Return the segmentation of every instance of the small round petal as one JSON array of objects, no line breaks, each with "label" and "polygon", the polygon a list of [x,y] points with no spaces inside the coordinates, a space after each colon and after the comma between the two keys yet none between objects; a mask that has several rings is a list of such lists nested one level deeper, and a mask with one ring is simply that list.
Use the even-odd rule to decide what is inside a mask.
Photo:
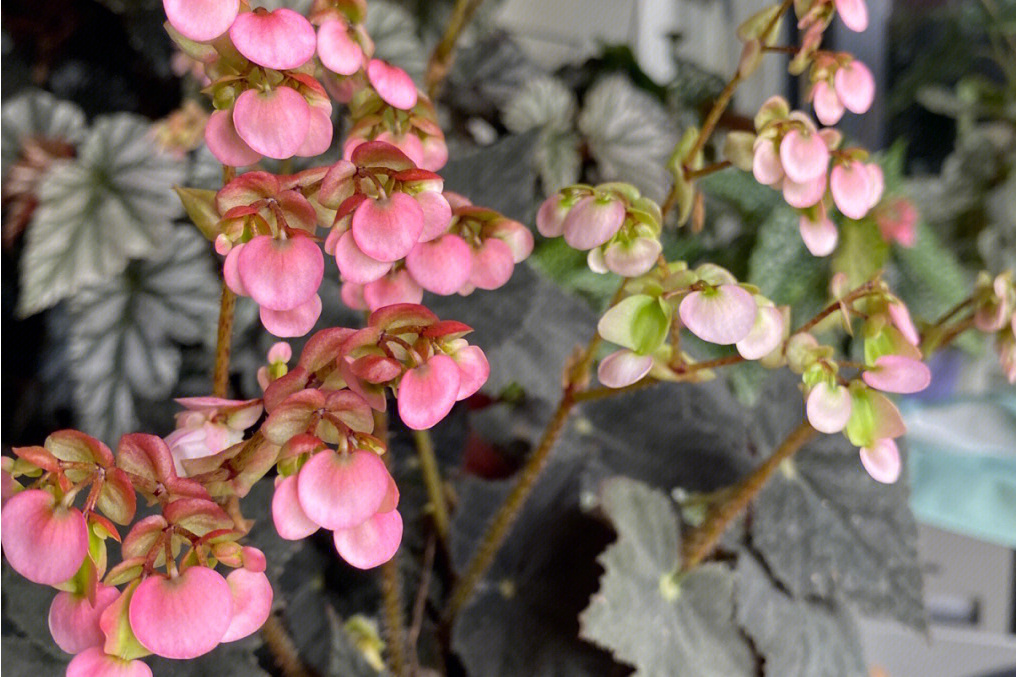
[{"label": "small round petal", "polygon": [[290,310],[302,305],[315,295],[323,279],[324,263],[323,254],[315,242],[305,237],[294,237],[279,241],[268,235],[259,235],[245,244],[238,260],[239,275],[245,289],[260,306],[273,310]]},{"label": "small round petal", "polygon": [[262,324],[269,333],[280,338],[292,338],[304,336],[313,329],[322,311],[322,301],[319,295],[315,293],[311,298],[295,308],[280,311],[269,309],[265,307],[260,307],[260,317]]},{"label": "small round petal", "polygon": [[222,164],[235,167],[252,165],[260,161],[261,155],[252,149],[238,134],[230,110],[220,110],[212,113],[207,121],[204,134],[205,141],[210,151]]},{"label": "small round petal", "polygon": [[315,157],[327,151],[331,145],[334,131],[330,115],[331,110],[330,106],[310,106],[307,133],[303,142],[295,154],[301,157]]},{"label": "small round petal", "polygon": [[350,37],[346,22],[340,19],[331,18],[322,23],[318,31],[317,44],[318,55],[323,65],[330,70],[341,75],[352,75],[362,68],[364,55],[361,46]]},{"label": "small round petal", "polygon": [[239,9],[239,0],[163,0],[163,6],[169,22],[175,30],[188,39],[200,42],[210,41],[222,35],[230,28],[237,16]]},{"label": "small round petal", "polygon": [[397,509],[400,499],[400,492],[394,479],[389,475],[389,480],[388,489],[381,505],[378,509],[377,513],[385,513]]},{"label": "small round petal", "polygon": [[825,382],[820,382],[809,393],[806,404],[806,412],[809,423],[818,431],[829,434],[840,432],[846,425],[850,417],[852,409],[852,398],[848,389],[839,385],[830,385]]},{"label": "small round petal", "polygon": [[219,644],[230,624],[233,610],[232,592],[226,580],[211,568],[194,565],[173,579],[153,575],[142,581],[132,595],[129,606],[130,626],[140,644],[156,655],[174,659],[190,659],[210,652]]},{"label": "small round petal", "polygon": [[604,244],[614,236],[624,223],[626,212],[624,204],[618,200],[601,200],[591,195],[580,200],[572,207],[564,221],[563,228],[564,239],[573,248],[585,251]]},{"label": "small round petal", "polygon": [[419,242],[406,257],[406,267],[415,280],[423,289],[441,295],[449,295],[459,291],[470,278],[473,262],[473,251],[460,236],[449,233],[429,242]]},{"label": "small round petal", "polygon": [[312,25],[304,16],[288,8],[280,8],[271,12],[257,11],[239,13],[229,29],[230,39],[241,54],[254,63],[275,70],[297,69],[313,57],[316,47],[316,36]]},{"label": "small round petal", "polygon": [[424,227],[425,215],[419,203],[412,197],[404,193],[397,192],[385,199],[365,200],[357,207],[352,216],[351,229],[357,245],[365,254],[378,261],[393,262],[406,256],[419,240]]},{"label": "small round petal", "polygon": [[894,440],[889,438],[877,440],[871,447],[862,447],[859,452],[862,464],[870,476],[878,482],[886,484],[892,484],[899,478],[902,468],[902,464],[898,448]]},{"label": "small round petal", "polygon": [[149,665],[140,660],[134,660],[126,661],[104,653],[101,647],[92,647],[78,654],[68,665],[66,671],[66,677],[154,677]]},{"label": "small round petal", "polygon": [[469,281],[476,288],[487,290],[493,290],[499,288],[508,282],[514,270],[514,256],[511,249],[504,241],[493,237],[485,240],[478,250],[474,252]]},{"label": "small round petal", "polygon": [[272,512],[273,522],[280,537],[287,540],[300,540],[314,533],[319,529],[319,525],[308,517],[299,503],[297,492],[297,475],[292,475],[277,482],[272,500]]},{"label": "small round petal", "polygon": [[303,467],[298,474],[297,491],[299,502],[305,513],[312,521],[328,529],[345,529],[361,524],[377,511],[387,492],[389,474],[383,461],[375,454],[369,451],[357,450],[343,454],[328,450],[315,454]]},{"label": "small round petal", "polygon": [[590,249],[587,256],[587,264],[592,272],[599,274],[605,274],[611,271],[607,267],[603,252],[601,247]]},{"label": "small round petal", "polygon": [[867,112],[873,103],[876,91],[876,86],[874,76],[865,64],[854,59],[849,63],[839,68],[834,75],[834,85],[836,93],[844,106],[853,113],[860,114]]},{"label": "small round petal", "polygon": [[784,321],[782,312],[774,306],[758,307],[754,324],[748,335],[736,343],[736,347],[741,356],[749,360],[758,360],[773,352],[782,342],[784,334]]},{"label": "small round petal", "polygon": [[423,430],[433,427],[449,413],[457,400],[461,379],[459,367],[451,358],[445,355],[435,355],[423,364],[407,371],[403,376],[398,389],[397,399],[400,418],[410,429]]},{"label": "small round petal", "polygon": [[609,355],[599,363],[597,375],[600,383],[607,387],[614,388],[621,388],[637,382],[649,374],[653,365],[653,357],[648,355],[639,355],[627,349],[622,349]]},{"label": "small round petal", "polygon": [[805,209],[818,203],[825,193],[827,177],[823,175],[815,179],[804,183],[798,183],[786,178],[783,183],[782,189],[785,201],[791,206],[800,209]]},{"label": "small round petal", "polygon": [[401,69],[378,59],[372,59],[369,63],[367,69],[368,78],[371,84],[385,102],[395,108],[406,110],[412,109],[416,105],[418,96],[416,87],[409,75]]},{"label": "small round petal", "polygon": [[228,251],[223,266],[223,276],[226,284],[236,295],[246,297],[250,296],[243,284],[238,267],[240,253],[244,246],[243,244],[238,244]]},{"label": "small round petal", "polygon": [[873,187],[871,177],[865,165],[857,161],[852,161],[845,165],[839,164],[834,167],[830,176],[830,190],[837,208],[846,216],[853,219],[861,219],[868,213],[871,203],[871,196]]},{"label": "small round petal", "polygon": [[105,639],[99,624],[99,618],[106,607],[119,597],[119,591],[115,588],[98,583],[96,587],[94,607],[85,596],[65,591],[58,593],[50,605],[48,616],[49,630],[56,644],[66,653],[77,654],[89,648],[101,646]]},{"label": "small round petal", "polygon": [[882,169],[877,163],[867,163],[865,167],[869,175],[871,182],[871,188],[869,196],[869,209],[875,207],[880,201],[884,191],[885,186],[884,179],[884,174]]},{"label": "small round petal", "polygon": [[835,0],[835,4],[837,12],[844,24],[851,30],[857,32],[862,32],[866,30],[868,26],[868,12],[866,4],[866,0]]},{"label": "small round petal", "polygon": [[830,218],[823,213],[820,219],[814,222],[804,215],[800,216],[799,225],[800,233],[806,247],[813,256],[822,257],[829,255],[834,251],[838,243],[838,230]]},{"label": "small round petal", "polygon": [[754,325],[758,310],[752,294],[736,285],[728,284],[712,290],[691,292],[680,302],[679,311],[682,322],[694,334],[705,341],[721,345],[734,344],[748,336]]},{"label": "small round petal", "polygon": [[512,251],[514,263],[519,263],[528,258],[534,249],[534,238],[529,228],[516,221],[507,219],[500,222],[490,231],[489,235],[505,242]]},{"label": "small round petal", "polygon": [[276,159],[288,159],[299,151],[308,133],[310,122],[310,107],[304,97],[290,87],[281,86],[267,92],[262,92],[252,89],[245,90],[235,101],[232,118],[238,135],[251,149],[263,155]]},{"label": "small round petal", "polygon": [[3,552],[12,568],[31,582],[47,585],[56,585],[70,579],[79,569],[87,553],[88,543],[88,532],[84,517],[78,509],[58,507],[53,496],[45,490],[33,489],[16,494],[6,502],[0,515],[0,536]]},{"label": "small round petal", "polygon": [[448,158],[448,152],[447,145],[443,137],[435,136],[431,136],[422,141],[423,156],[422,160],[418,165],[422,168],[431,171],[438,172],[446,165]]},{"label": "small round petal", "polygon": [[441,236],[447,231],[452,219],[452,210],[446,198],[440,193],[432,191],[425,191],[413,196],[422,208],[424,217],[424,226],[419,238],[419,242],[427,242]]},{"label": "small round petal", "polygon": [[816,133],[808,133],[795,129],[787,133],[780,145],[780,157],[784,171],[791,180],[798,183],[806,183],[826,174],[830,158],[829,150],[821,136]]},{"label": "small round petal", "polygon": [[292,358],[292,349],[290,344],[284,341],[280,341],[273,344],[267,354],[267,360],[270,364],[281,363],[288,363]]},{"label": "small round petal", "polygon": [[381,278],[392,268],[391,262],[383,262],[375,260],[362,252],[357,245],[351,231],[347,231],[339,237],[335,247],[335,256],[338,267],[343,280],[362,285]]},{"label": "small round petal", "polygon": [[377,136],[375,140],[388,143],[398,148],[419,167],[423,161],[424,153],[422,143],[419,137],[414,134],[409,133],[397,136],[386,130]]},{"label": "small round petal", "polygon": [[814,110],[817,118],[824,125],[836,125],[844,115],[845,107],[835,89],[824,80],[819,80],[814,86],[812,92]]},{"label": "small round petal", "polygon": [[755,178],[760,184],[773,186],[784,178],[784,171],[774,143],[768,140],[762,140],[754,151],[752,169]]},{"label": "small round petal", "polygon": [[455,400],[460,401],[474,395],[486,383],[490,372],[490,366],[484,353],[479,346],[467,346],[450,355],[460,370],[460,380],[459,387]]},{"label": "small round petal", "polygon": [[233,571],[225,578],[232,592],[233,608],[232,616],[228,629],[220,641],[224,642],[232,642],[251,635],[263,626],[271,611],[273,592],[271,585],[265,573],[251,571],[241,568]]},{"label": "small round petal", "polygon": [[607,246],[603,254],[604,263],[607,269],[624,277],[637,277],[647,272],[655,265],[663,247],[657,238],[638,237],[628,242],[614,242]]},{"label": "small round petal", "polygon": [[396,509],[391,511],[378,513],[362,524],[353,528],[334,531],[334,543],[338,554],[349,564],[360,569],[369,569],[385,563],[395,555],[401,542],[403,530],[403,522],[400,514]]},{"label": "small round petal", "polygon": [[346,306],[354,310],[369,310],[363,295],[364,289],[363,285],[347,282],[342,284],[340,291],[340,298]]},{"label": "small round petal", "polygon": [[883,355],[876,360],[874,366],[863,372],[862,378],[866,384],[881,391],[905,394],[920,392],[927,388],[931,381],[931,372],[927,365],[919,360],[897,355]]},{"label": "small round petal", "polygon": [[893,324],[910,344],[914,346],[918,346],[920,342],[920,336],[914,324],[908,309],[902,301],[894,300],[888,304],[888,313]]},{"label": "small round petal", "polygon": [[560,194],[554,194],[547,198],[542,204],[537,214],[536,221],[537,229],[543,237],[552,238],[558,237],[563,234],[564,222],[570,210],[570,206],[566,206]]},{"label": "small round petal", "polygon": [[411,304],[419,304],[423,297],[423,289],[412,277],[408,270],[402,269],[395,273],[384,276],[380,279],[363,286],[362,296],[367,309],[374,311],[387,306],[406,303]]}]

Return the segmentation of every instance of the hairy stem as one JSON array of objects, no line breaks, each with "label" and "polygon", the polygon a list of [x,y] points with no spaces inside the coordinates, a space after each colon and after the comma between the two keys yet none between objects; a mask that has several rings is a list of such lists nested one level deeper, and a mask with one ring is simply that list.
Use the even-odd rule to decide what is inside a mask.
[{"label": "hairy stem", "polygon": [[791,432],[769,458],[765,461],[747,477],[735,486],[726,500],[713,508],[702,525],[686,534],[682,542],[682,569],[687,570],[693,568],[710,555],[726,530],[734,519],[740,515],[757,495],[780,465],[795,454],[799,449],[816,435],[817,431],[807,422],[803,422]]},{"label": "hairy stem", "polygon": [[443,545],[447,548],[447,543],[449,528],[449,513],[443,484],[431,436],[428,430],[423,430],[412,432],[421,466],[421,470],[427,492],[436,530]]},{"label": "hairy stem", "polygon": [[261,629],[262,639],[272,655],[276,666],[284,677],[311,677],[311,674],[301,661],[298,650],[289,634],[286,630],[281,620],[275,615],[270,615]]},{"label": "hairy stem", "polygon": [[470,21],[478,8],[482,4],[482,0],[457,0],[448,24],[442,37],[430,57],[425,78],[428,95],[434,99],[453,62],[454,52],[459,36]]},{"label": "hairy stem", "polygon": [[[405,674],[406,662],[405,652],[406,648],[401,576],[398,565],[399,554],[398,553],[381,567],[381,587],[384,616],[384,633],[388,656],[388,666],[395,677],[401,677]],[[383,412],[375,411],[373,415],[375,423],[374,435],[387,443],[388,434],[387,415]],[[391,469],[390,453],[386,453],[383,457],[387,466]]]},{"label": "hairy stem", "polygon": [[229,375],[229,367],[236,296],[223,280],[220,301],[215,359],[213,375],[213,385],[212,394],[216,397],[226,397],[228,393]]}]

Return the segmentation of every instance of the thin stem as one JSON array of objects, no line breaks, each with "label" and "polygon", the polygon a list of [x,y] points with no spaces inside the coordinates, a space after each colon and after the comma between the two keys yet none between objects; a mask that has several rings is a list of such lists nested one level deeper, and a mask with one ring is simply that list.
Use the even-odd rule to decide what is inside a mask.
[{"label": "thin stem", "polygon": [[690,180],[704,177],[732,166],[732,162],[729,160],[724,160],[706,166],[696,170],[687,171],[685,174],[685,179]]},{"label": "thin stem", "polygon": [[426,75],[426,85],[429,97],[434,99],[453,62],[454,52],[460,34],[468,24],[483,0],[457,0],[452,12],[449,22],[441,39],[435,48],[429,60]]},{"label": "thin stem", "polygon": [[435,534],[431,533],[428,538],[425,550],[420,582],[413,607],[411,624],[407,636],[408,647],[410,652],[410,677],[417,677],[420,672],[419,654],[418,649],[419,638],[422,628],[432,574],[437,542]]},{"label": "thin stem", "polygon": [[[838,299],[829,305],[792,333],[791,336],[804,333],[809,331],[830,315],[840,310],[841,306],[848,306],[854,301],[874,291],[878,284],[878,280],[870,280],[856,288],[840,299]],[[784,347],[788,344],[785,342]]]},{"label": "thin stem", "polygon": [[928,329],[929,331],[942,326],[945,324],[961,311],[975,302],[975,298],[970,296],[965,299],[954,306],[937,320]]},{"label": "thin stem", "polygon": [[713,508],[703,524],[685,535],[682,544],[682,570],[692,569],[710,555],[730,524],[758,494],[779,466],[786,460],[792,457],[799,449],[816,435],[817,431],[807,422],[803,422],[790,433],[772,455],[734,488],[728,499]]},{"label": "thin stem", "polygon": [[933,333],[925,332],[921,347],[922,352],[929,355],[933,352],[943,349],[949,345],[962,334],[974,327],[974,315],[969,315],[942,333],[941,336],[937,336]]},{"label": "thin stem", "polygon": [[800,48],[795,46],[764,46],[762,51],[769,53],[796,54]]},{"label": "thin stem", "polygon": [[236,296],[223,280],[221,292],[213,380],[212,394],[216,397],[226,397],[228,393],[229,375],[229,368]]},{"label": "thin stem", "polygon": [[[381,587],[384,615],[384,631],[388,654],[389,668],[395,677],[403,677],[406,668],[405,654],[406,640],[403,614],[402,583],[398,563],[399,554],[381,566]],[[375,428],[374,435],[387,443],[388,433],[388,419],[384,412],[374,411]],[[386,453],[383,457],[390,470],[391,463],[390,454]]]},{"label": "thin stem", "polygon": [[279,669],[284,677],[311,677],[310,672],[303,664],[299,656],[299,651],[280,619],[274,615],[270,615],[262,627],[261,632],[263,640],[273,657],[275,664]]},{"label": "thin stem", "polygon": [[412,432],[421,466],[421,470],[428,495],[434,521],[434,525],[443,545],[447,548],[447,543],[449,528],[449,513],[443,483],[432,440],[428,430],[421,430]]}]

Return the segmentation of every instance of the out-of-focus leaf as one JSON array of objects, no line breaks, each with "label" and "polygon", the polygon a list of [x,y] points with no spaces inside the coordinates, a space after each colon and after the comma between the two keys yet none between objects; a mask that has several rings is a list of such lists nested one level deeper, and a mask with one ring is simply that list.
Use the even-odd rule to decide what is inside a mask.
[{"label": "out-of-focus leaf", "polygon": [[539,270],[561,286],[586,298],[594,308],[604,308],[619,285],[616,275],[596,273],[589,268],[587,261],[587,253],[574,249],[560,237],[540,242],[530,260]]},{"label": "out-of-focus leaf", "polygon": [[672,180],[665,164],[677,140],[677,131],[671,123],[667,112],[652,96],[636,88],[625,76],[609,75],[596,82],[585,97],[583,109],[578,120],[579,130],[588,141],[590,152],[596,161],[601,180],[622,180],[634,184],[645,194],[658,201],[663,201]]},{"label": "out-of-focus leaf", "polygon": [[417,83],[421,82],[426,67],[428,55],[416,32],[416,23],[413,17],[402,7],[386,0],[378,0],[371,3],[365,22],[365,27],[375,44],[375,56],[403,68]]},{"label": "out-of-focus leaf", "polygon": [[971,278],[948,248],[926,223],[919,222],[916,228],[917,232],[914,246],[907,248],[897,247],[895,259],[898,276],[896,288],[913,313],[922,318],[932,321],[964,298],[968,292]]},{"label": "out-of-focus leaf", "polygon": [[534,128],[550,127],[556,130],[566,131],[572,128],[576,107],[575,95],[559,80],[548,75],[532,80],[525,84],[520,91],[506,106],[504,112],[504,124],[511,132],[519,134]]},{"label": "out-of-focus leaf", "polygon": [[38,677],[42,675],[56,675],[63,674],[71,657],[65,654],[59,657],[50,654],[45,651],[36,643],[16,635],[5,635],[2,639],[2,659],[0,659],[0,668],[5,676],[14,677]]},{"label": "out-of-focus leaf", "polygon": [[707,176],[697,181],[697,185],[705,195],[733,208],[749,223],[757,226],[763,222],[780,202],[779,193],[757,182],[751,174],[734,168],[729,169]]},{"label": "out-of-focus leaf", "polygon": [[75,146],[82,142],[86,134],[86,120],[83,112],[73,103],[59,100],[47,91],[32,90],[4,103],[0,117],[0,136],[2,136],[2,172],[5,176],[11,164],[16,161],[23,141],[28,138],[35,137],[60,140]]},{"label": "out-of-focus leaf", "polygon": [[71,308],[73,326],[70,339],[71,371],[75,384],[74,399],[82,430],[111,444],[136,424],[137,399],[156,400],[167,397],[176,381],[181,359],[178,343],[195,343],[210,339],[214,330],[219,289],[207,243],[192,228],[173,228],[163,242],[159,258],[132,263],[123,274],[103,284],[85,289],[74,297]]},{"label": "out-of-focus leaf", "polygon": [[605,569],[600,589],[580,617],[582,637],[612,651],[617,658],[636,667],[635,677],[747,677],[755,674],[755,662],[750,649],[734,622],[734,576],[723,564],[702,565],[677,579],[680,562],[680,537],[677,518],[670,500],[663,494],[627,477],[608,480],[602,489],[601,505],[614,526],[619,538],[598,559]]},{"label": "out-of-focus leaf", "polygon": [[[510,34],[496,29],[470,45],[464,45],[457,54],[441,96],[456,110],[467,116],[493,117],[507,108],[527,84],[535,80],[547,78],[546,74],[528,59]],[[427,6],[427,15],[435,15],[432,6]],[[480,8],[489,6],[486,2]]]},{"label": "out-of-focus leaf", "polygon": [[46,308],[84,287],[104,281],[121,272],[131,258],[150,258],[169,243],[170,221],[182,210],[171,188],[183,178],[184,164],[156,151],[148,136],[149,124],[141,118],[130,114],[117,114],[99,119],[82,145],[77,159],[52,170],[38,188],[40,203],[28,232],[26,249],[21,262],[21,295],[17,311],[22,315],[29,315]]},{"label": "out-of-focus leaf", "polygon": [[875,222],[869,218],[861,221],[844,220],[840,225],[840,242],[832,261],[832,271],[846,273],[849,288],[856,287],[873,278],[884,266],[889,254],[889,246],[882,237]]},{"label": "out-of-focus leaf", "polygon": [[858,631],[852,615],[843,607],[822,602],[795,599],[779,589],[760,563],[751,554],[743,553],[738,557],[735,607],[737,620],[764,659],[764,673],[766,677],[864,677],[867,673]]},{"label": "out-of-focus leaf", "polygon": [[445,188],[463,195],[471,200],[474,204],[493,209],[511,218],[526,223],[535,212],[537,200],[535,166],[530,160],[538,140],[538,132],[534,130],[522,135],[513,135],[504,137],[491,146],[479,149],[470,154],[452,159],[441,173],[445,180]]},{"label": "out-of-focus leaf", "polygon": [[789,305],[793,308],[795,317],[807,318],[821,308],[826,296],[825,288],[826,262],[809,254],[799,234],[798,215],[790,208],[776,208],[758,229],[756,243],[749,260],[747,281],[760,287],[763,293],[775,303],[781,305]]}]

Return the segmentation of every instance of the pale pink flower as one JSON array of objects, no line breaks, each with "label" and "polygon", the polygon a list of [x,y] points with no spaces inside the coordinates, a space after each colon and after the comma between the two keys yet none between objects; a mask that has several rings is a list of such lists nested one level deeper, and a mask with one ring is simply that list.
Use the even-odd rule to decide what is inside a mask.
[{"label": "pale pink flower", "polygon": [[834,251],[838,243],[838,228],[828,216],[824,205],[820,202],[818,206],[817,220],[813,221],[807,214],[802,214],[799,220],[799,228],[802,239],[806,247],[812,255],[820,257],[828,256]]},{"label": "pale pink flower", "polygon": [[694,334],[705,341],[721,345],[734,344],[748,336],[754,326],[757,313],[757,307],[752,294],[735,284],[725,284],[718,287],[689,293],[680,303],[679,312],[683,324]]},{"label": "pale pink flower", "polygon": [[89,648],[102,646],[105,639],[99,624],[100,615],[109,605],[119,597],[119,591],[115,588],[97,583],[93,605],[85,595],[65,591],[58,593],[50,605],[48,616],[48,627],[55,642],[65,653],[76,654]]},{"label": "pale pink flower", "polygon": [[385,497],[389,483],[389,474],[383,461],[373,452],[361,450],[341,453],[328,449],[314,454],[300,470],[297,476],[297,494],[300,506],[308,518],[320,526],[330,529],[344,529],[359,525],[375,513]]},{"label": "pale pink flower", "polygon": [[150,667],[141,660],[124,660],[114,656],[105,654],[101,647],[92,647],[78,654],[67,666],[66,677],[154,677]]},{"label": "pale pink flower", "polygon": [[401,542],[403,531],[403,523],[400,513],[394,509],[387,512],[379,512],[356,527],[335,531],[333,538],[336,550],[341,557],[352,566],[361,569],[369,569],[385,563],[395,555]]},{"label": "pale pink flower", "polygon": [[273,592],[270,582],[263,571],[252,571],[245,568],[239,568],[228,574],[226,580],[232,593],[232,615],[229,626],[220,642],[232,642],[251,635],[263,626],[271,611]]},{"label": "pale pink flower", "polygon": [[308,102],[295,89],[282,85],[266,91],[248,89],[239,95],[234,104],[232,118],[238,136],[253,150],[262,155],[276,159],[285,159],[293,156],[299,152],[307,136],[311,120],[311,111]]},{"label": "pale pink flower", "polygon": [[863,218],[868,212],[872,204],[871,197],[875,187],[872,181],[872,175],[863,163],[856,161],[851,161],[845,164],[837,164],[831,172],[829,186],[836,206],[844,215],[855,220]]},{"label": "pale pink flower", "polygon": [[828,434],[840,432],[846,425],[852,413],[852,397],[849,390],[843,386],[820,382],[809,393],[806,402],[806,410],[808,421],[816,430]]},{"label": "pale pink flower", "polygon": [[240,5],[239,0],[163,0],[164,11],[171,26],[186,38],[199,42],[211,41],[227,31],[237,17]]},{"label": "pale pink flower", "polygon": [[780,145],[780,158],[783,169],[790,180],[796,183],[804,184],[825,176],[830,158],[829,150],[823,138],[816,132],[794,129],[787,133]]},{"label": "pale pink flower", "polygon": [[597,376],[600,383],[607,387],[614,388],[621,388],[637,382],[650,373],[654,362],[651,355],[640,355],[628,349],[622,349],[610,354],[602,360],[598,366]]},{"label": "pale pink flower", "polygon": [[430,429],[448,414],[457,400],[461,379],[461,373],[455,361],[446,355],[434,355],[424,363],[406,371],[398,387],[397,397],[399,416],[408,427],[417,430]]},{"label": "pale pink flower", "polygon": [[366,308],[372,311],[389,306],[405,303],[414,304],[421,303],[423,296],[423,289],[413,278],[405,267],[362,286],[361,295]]},{"label": "pale pink flower", "polygon": [[916,226],[918,218],[918,213],[912,201],[901,197],[890,201],[876,212],[875,219],[883,238],[888,242],[896,242],[904,247],[912,247],[916,240]]},{"label": "pale pink flower", "polygon": [[564,221],[562,229],[565,241],[573,248],[585,251],[604,244],[616,234],[623,224],[626,216],[626,209],[624,203],[616,199],[588,196],[579,200],[570,210]]},{"label": "pale pink flower", "polygon": [[240,13],[229,28],[230,39],[238,51],[245,57],[256,64],[275,70],[297,69],[311,59],[316,49],[316,37],[313,27],[305,17],[289,8],[280,8],[270,12],[262,8]]},{"label": "pale pink flower", "polygon": [[924,363],[917,359],[896,355],[884,355],[875,360],[875,364],[863,372],[862,378],[869,386],[885,392],[902,393],[906,394],[919,392],[927,388],[931,381],[931,371]]},{"label": "pale pink flower", "polygon": [[837,12],[846,27],[855,32],[862,32],[866,30],[868,26],[868,12],[866,4],[866,0],[835,0],[835,4]]},{"label": "pale pink flower", "polygon": [[367,67],[367,75],[372,87],[376,90],[383,101],[395,108],[405,110],[411,110],[417,104],[418,96],[416,86],[406,72],[399,68],[379,59],[371,59]]},{"label": "pale pink flower", "polygon": [[88,529],[81,511],[76,508],[60,506],[49,492],[37,488],[18,493],[7,501],[2,508],[0,536],[3,552],[12,568],[27,579],[35,583],[50,585],[62,583],[74,576],[86,557],[88,546]]},{"label": "pale pink flower", "polygon": [[861,447],[859,453],[862,464],[870,476],[877,481],[886,484],[894,483],[900,476],[902,469],[902,464],[898,448],[894,440],[890,438],[877,439],[870,447]]},{"label": "pale pink flower", "polygon": [[323,22],[318,30],[317,45],[318,55],[323,65],[330,70],[342,75],[352,75],[359,71],[364,65],[364,54],[361,45],[355,41],[350,33],[350,27],[342,18],[332,17]]}]

